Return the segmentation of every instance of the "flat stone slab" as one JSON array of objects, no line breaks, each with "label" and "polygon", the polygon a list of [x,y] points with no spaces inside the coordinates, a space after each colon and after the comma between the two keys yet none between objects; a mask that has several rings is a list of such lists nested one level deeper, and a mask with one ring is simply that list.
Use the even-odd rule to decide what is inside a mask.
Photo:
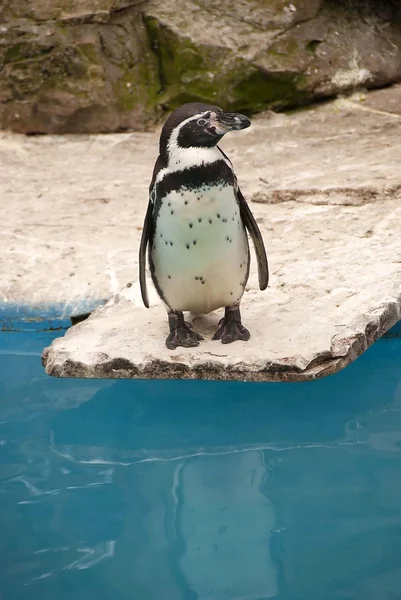
[{"label": "flat stone slab", "polygon": [[197,378],[204,379],[233,379],[251,381],[295,381],[312,379],[336,372],[354,360],[373,342],[397,322],[401,313],[401,235],[401,208],[399,200],[392,198],[357,207],[285,204],[259,207],[259,221],[263,224],[273,270],[271,286],[263,293],[257,289],[256,274],[252,275],[242,306],[243,321],[251,332],[251,341],[224,345],[210,339],[217,326],[220,314],[192,318],[194,328],[209,339],[194,349],[168,350],[163,343],[168,332],[165,309],[155,302],[149,310],[141,306],[137,284],[127,289],[103,307],[94,312],[89,319],[71,328],[64,337],[56,340],[44,354],[44,363],[48,374],[63,377]]},{"label": "flat stone slab", "polygon": [[[208,339],[195,349],[166,350],[164,341],[168,331],[165,312],[153,293],[149,311],[141,305],[137,279],[139,238],[147,200],[147,189],[157,151],[158,133],[97,136],[25,137],[3,134],[0,140],[0,158],[6,177],[0,178],[0,196],[8,199],[3,210],[0,243],[0,310],[23,303],[46,312],[48,306],[60,306],[64,316],[107,301],[86,320],[73,327],[44,352],[44,366],[50,375],[65,377],[113,377],[235,379],[253,381],[300,381],[331,374],[345,367],[401,317],[401,159],[400,114],[385,110],[384,89],[379,99],[357,96],[289,115],[263,115],[255,119],[252,128],[227,137],[222,145],[233,161],[242,188],[259,223],[267,248],[271,271],[270,287],[262,293],[257,288],[255,261],[242,306],[243,321],[251,332],[251,341],[227,346],[210,340],[222,312],[203,317],[193,317],[194,327]],[[391,88],[393,110],[397,93],[401,101],[400,88]]]}]

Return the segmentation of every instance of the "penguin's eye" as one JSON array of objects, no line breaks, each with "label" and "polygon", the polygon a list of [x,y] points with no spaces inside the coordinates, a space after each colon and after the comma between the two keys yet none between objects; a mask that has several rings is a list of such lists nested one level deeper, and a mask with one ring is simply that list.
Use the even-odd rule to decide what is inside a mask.
[{"label": "penguin's eye", "polygon": [[204,119],[202,118],[197,120],[197,125],[202,126],[204,126],[205,125],[207,121]]}]

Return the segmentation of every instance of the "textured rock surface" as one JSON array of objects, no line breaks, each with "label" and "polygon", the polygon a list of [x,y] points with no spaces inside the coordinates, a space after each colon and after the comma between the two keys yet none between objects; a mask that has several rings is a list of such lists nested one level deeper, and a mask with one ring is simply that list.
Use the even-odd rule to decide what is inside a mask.
[{"label": "textured rock surface", "polygon": [[67,0],[55,3],[51,0],[11,0],[0,7],[0,118],[1,127],[23,132],[102,132],[145,129],[154,122],[158,112],[154,97],[158,88],[156,63],[138,5],[140,0]]},{"label": "textured rock surface", "polygon": [[[243,304],[243,317],[253,336],[249,343],[226,346],[208,340],[195,350],[167,351],[164,345],[167,329],[165,312],[153,295],[150,311],[141,306],[137,280],[137,256],[140,233],[147,200],[147,188],[157,150],[157,134],[29,138],[5,134],[0,140],[0,151],[7,176],[0,179],[0,196],[9,199],[3,208],[0,247],[0,312],[13,304],[28,302],[39,308],[49,302],[59,304],[66,315],[74,314],[74,306],[110,298],[108,305],[55,341],[45,354],[46,372],[58,376],[101,377],[178,377],[231,378],[250,380],[301,380],[326,375],[344,367],[400,318],[401,296],[401,178],[398,166],[401,159],[400,115],[384,111],[385,99],[380,93],[380,108],[371,107],[378,96],[335,102],[293,115],[268,115],[254,120],[254,127],[224,139],[224,148],[233,160],[245,197],[253,199],[252,208],[266,240],[272,275],[269,289],[262,293],[257,290],[254,267]],[[221,313],[195,320],[195,324],[209,339]],[[387,90],[393,107],[401,93],[401,87]]]},{"label": "textured rock surface", "polygon": [[[100,378],[207,379],[253,381],[302,381],[330,375],[344,368],[401,318],[401,284],[390,284],[388,280],[401,281],[401,265],[394,262],[388,251],[393,245],[388,230],[370,240],[374,247],[386,248],[387,252],[377,253],[372,267],[373,251],[361,242],[356,244],[360,258],[355,260],[355,243],[340,237],[343,253],[335,259],[329,257],[329,244],[317,244],[313,235],[293,268],[288,269],[294,279],[288,286],[292,291],[275,288],[263,296],[258,292],[255,277],[251,280],[243,305],[243,321],[252,333],[250,342],[227,345],[211,341],[221,314],[190,318],[194,326],[206,339],[198,348],[169,351],[163,343],[168,332],[165,309],[155,300],[150,312],[139,304],[137,289],[117,296],[106,306],[98,309],[85,321],[71,328],[64,337],[58,339],[44,352],[43,361],[48,374],[57,377]],[[324,210],[312,219],[317,228],[333,227],[333,210]],[[379,272],[384,278],[378,282],[366,274],[369,269]],[[316,251],[323,255],[324,265],[313,257]],[[361,229],[350,227],[350,232],[361,238]],[[369,220],[377,217],[377,211],[363,215]],[[401,227],[401,214],[399,210],[396,224]],[[401,248],[397,243],[399,257]]]},{"label": "textured rock surface", "polygon": [[374,2],[306,0],[291,3],[281,0],[270,2],[243,0],[234,3],[229,0],[220,0],[211,8],[202,0],[190,2],[186,0],[153,0],[146,8],[146,21],[152,37],[155,41],[160,63],[162,101],[174,106],[190,97],[200,97],[238,109],[259,110],[267,106],[276,107],[292,106],[316,98],[333,95],[360,86],[378,86],[401,77],[401,12],[391,3],[382,3],[380,12]]},{"label": "textured rock surface", "polygon": [[103,132],[147,129],[156,121],[162,111],[190,99],[217,101],[226,107],[254,112],[267,107],[288,107],[362,86],[375,87],[400,79],[401,74],[401,9],[391,0],[381,2],[353,0],[295,0],[291,3],[284,0],[216,0],[212,5],[204,0],[65,0],[56,3],[51,0],[4,0],[0,7],[0,127],[22,132]]}]

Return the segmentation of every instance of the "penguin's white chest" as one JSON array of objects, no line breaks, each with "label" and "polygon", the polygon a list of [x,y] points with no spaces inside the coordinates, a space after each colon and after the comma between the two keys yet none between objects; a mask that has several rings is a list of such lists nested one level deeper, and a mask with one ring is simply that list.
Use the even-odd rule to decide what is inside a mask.
[{"label": "penguin's white chest", "polygon": [[154,268],[154,278],[162,294],[165,301],[172,310],[208,313],[218,308],[236,304],[241,299],[248,276],[249,254],[247,235],[242,222],[234,190],[229,184],[190,190],[173,191],[164,197],[156,220],[155,234],[150,253]]}]

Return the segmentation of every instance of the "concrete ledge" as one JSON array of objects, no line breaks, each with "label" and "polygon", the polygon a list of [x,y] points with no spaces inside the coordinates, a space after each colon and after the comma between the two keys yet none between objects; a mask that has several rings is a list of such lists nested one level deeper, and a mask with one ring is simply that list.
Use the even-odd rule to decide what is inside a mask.
[{"label": "concrete ledge", "polygon": [[[57,306],[61,317],[70,318],[83,306],[92,308],[110,299],[86,320],[73,327],[44,352],[44,366],[50,375],[66,377],[133,377],[229,379],[260,381],[296,381],[325,376],[343,368],[400,319],[401,301],[401,159],[400,114],[385,110],[387,94],[391,96],[390,107],[400,106],[401,87],[395,87],[376,95],[342,100],[290,115],[265,115],[254,120],[254,127],[224,140],[224,148],[233,161],[242,188],[259,223],[266,242],[272,274],[269,290],[259,292],[253,270],[242,307],[243,321],[252,334],[251,341],[227,346],[207,340],[194,350],[167,351],[164,344],[168,326],[164,310],[154,297],[150,311],[141,306],[137,281],[137,250],[147,200],[147,188],[157,149],[157,134],[27,138],[2,134],[0,142],[6,177],[0,179],[0,196],[9,198],[3,211],[0,244],[0,311],[7,313],[7,306],[28,306],[27,314],[46,316],[46,307]],[[194,319],[194,327],[210,338],[222,313]]]}]

